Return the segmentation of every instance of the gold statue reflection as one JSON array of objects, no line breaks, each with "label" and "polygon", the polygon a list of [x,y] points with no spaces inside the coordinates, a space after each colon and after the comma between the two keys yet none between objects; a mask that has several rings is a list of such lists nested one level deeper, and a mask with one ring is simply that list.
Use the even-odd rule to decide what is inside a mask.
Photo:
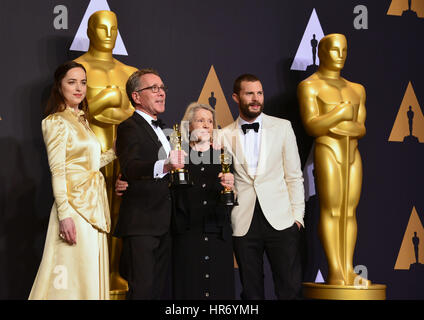
[{"label": "gold statue reflection", "polygon": [[[126,82],[130,75],[138,69],[126,65],[113,58],[112,52],[114,48],[118,32],[117,18],[114,12],[108,11],[97,11],[89,18],[87,33],[90,43],[88,52],[74,60],[84,65],[87,71],[87,98],[89,103],[90,125],[101,143],[103,151],[110,149],[115,141],[117,125],[131,116],[134,110],[126,94]],[[126,281],[119,276],[119,261],[121,244],[118,238],[110,236],[109,243],[111,280],[110,285],[112,297],[116,290],[125,292],[128,288]],[[119,210],[120,200],[112,191],[119,168],[118,160],[104,168],[112,222],[112,228],[114,228]]]},{"label": "gold statue reflection", "polygon": [[[357,234],[356,210],[360,197],[362,182],[362,166],[361,157],[357,147],[359,139],[365,135],[366,131],[364,124],[366,116],[365,103],[366,96],[364,86],[351,82],[341,77],[340,72],[344,66],[347,54],[347,40],[343,34],[330,34],[321,39],[318,49],[320,64],[318,71],[298,85],[298,94],[301,116],[304,126],[308,134],[316,138],[315,157],[315,168],[320,206],[319,235],[325,251],[328,263],[328,275],[327,284],[347,286],[353,284],[358,276],[353,270],[353,258]],[[366,281],[366,285],[370,285],[370,281]]]}]

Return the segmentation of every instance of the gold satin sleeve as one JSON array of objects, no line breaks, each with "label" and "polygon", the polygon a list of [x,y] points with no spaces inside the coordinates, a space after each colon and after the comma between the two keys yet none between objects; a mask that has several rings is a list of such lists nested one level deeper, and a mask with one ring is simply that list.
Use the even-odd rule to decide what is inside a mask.
[{"label": "gold satin sleeve", "polygon": [[101,154],[100,163],[100,168],[101,168],[107,165],[111,162],[117,158],[117,157],[113,149],[112,148],[106,151]]},{"label": "gold satin sleeve", "polygon": [[74,210],[70,205],[68,201],[67,193],[66,172],[65,168],[66,158],[66,146],[68,135],[68,131],[63,119],[59,116],[53,114],[42,121],[42,132],[46,148],[52,179],[52,185],[53,193],[57,209],[59,220],[63,220],[71,216]]}]

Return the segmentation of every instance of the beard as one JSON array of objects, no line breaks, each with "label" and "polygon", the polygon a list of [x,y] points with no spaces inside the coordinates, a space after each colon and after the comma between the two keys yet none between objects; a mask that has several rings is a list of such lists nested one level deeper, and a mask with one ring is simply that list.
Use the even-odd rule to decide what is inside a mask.
[{"label": "beard", "polygon": [[[246,103],[242,103],[244,102],[240,101],[240,113],[246,118],[250,120],[256,119],[262,112],[264,108],[264,105],[258,102]],[[260,106],[260,109],[257,111],[250,111],[248,107],[253,106],[256,105]]]}]

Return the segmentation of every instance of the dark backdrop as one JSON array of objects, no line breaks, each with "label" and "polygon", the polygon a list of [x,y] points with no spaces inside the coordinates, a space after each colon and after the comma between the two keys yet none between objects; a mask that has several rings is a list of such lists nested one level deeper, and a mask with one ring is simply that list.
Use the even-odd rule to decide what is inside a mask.
[{"label": "dark backdrop", "polygon": [[[256,74],[262,81],[265,92],[265,113],[291,120],[296,134],[303,165],[313,142],[305,133],[300,122],[296,94],[297,84],[308,76],[307,72],[289,70],[314,7],[325,34],[336,32],[346,34],[349,43],[348,58],[342,75],[349,80],[363,84],[367,92],[367,134],[360,142],[364,176],[361,201],[357,211],[358,236],[354,265],[365,265],[372,282],[388,284],[387,296],[391,299],[424,299],[424,270],[394,270],[395,264],[413,206],[424,222],[423,172],[423,144],[406,144],[387,141],[407,87],[410,80],[420,104],[424,105],[423,42],[424,18],[386,15],[391,0],[366,1],[336,0],[309,1],[253,0],[168,0],[158,1],[108,0],[109,7],[118,15],[119,29],[129,55],[115,58],[134,67],[153,67],[159,70],[169,89],[165,122],[171,124],[181,119],[186,106],[198,98],[211,66],[215,69],[234,118],[238,112],[231,98],[233,80],[239,75],[247,72]],[[0,299],[27,299],[41,258],[50,210],[53,201],[48,164],[41,134],[40,123],[55,68],[64,61],[80,56],[82,52],[68,51],[89,3],[85,0],[1,0],[0,5],[0,31],[3,39],[0,54],[2,63],[0,123]],[[326,265],[316,232],[318,213],[316,196],[307,203],[304,255],[305,281],[314,281],[319,269],[326,278]],[[69,29],[55,30],[53,9],[58,5],[65,5],[69,12]],[[354,26],[354,7],[361,4],[368,8],[368,29],[356,30]],[[272,299],[271,283],[267,281],[267,292]],[[419,249],[424,250],[424,236]]]}]

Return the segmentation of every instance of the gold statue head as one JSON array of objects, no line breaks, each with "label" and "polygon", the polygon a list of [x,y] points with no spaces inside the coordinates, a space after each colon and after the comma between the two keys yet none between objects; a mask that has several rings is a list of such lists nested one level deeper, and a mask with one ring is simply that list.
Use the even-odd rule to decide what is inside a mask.
[{"label": "gold statue head", "polygon": [[97,50],[102,51],[111,52],[115,46],[116,39],[118,34],[118,29],[117,18],[114,12],[105,10],[101,11],[98,11],[91,15],[89,19],[88,24],[87,34],[90,41],[90,46]]},{"label": "gold statue head", "polygon": [[346,37],[342,34],[329,34],[321,39],[319,43],[318,50],[318,55],[320,62],[320,68],[325,68],[334,71],[340,71],[344,66],[346,60],[347,54],[347,42]]}]

